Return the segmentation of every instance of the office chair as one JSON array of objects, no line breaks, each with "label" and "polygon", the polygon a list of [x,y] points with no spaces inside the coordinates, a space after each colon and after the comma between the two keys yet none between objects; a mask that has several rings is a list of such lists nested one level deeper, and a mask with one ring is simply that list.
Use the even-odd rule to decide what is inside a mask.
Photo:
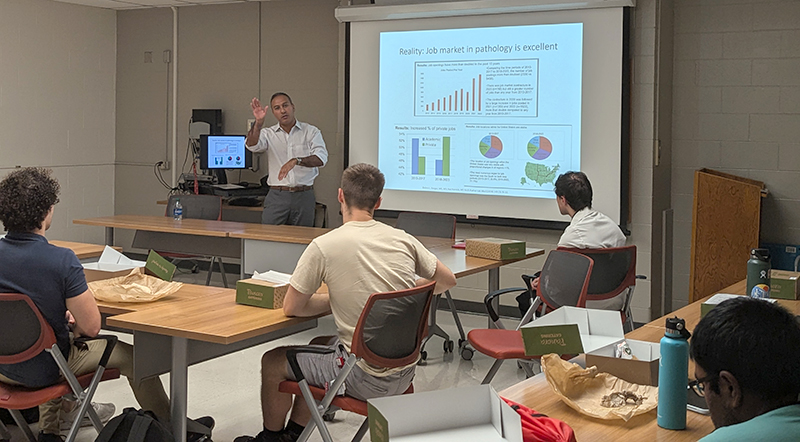
[{"label": "office chair", "polygon": [[619,310],[622,317],[624,332],[629,332],[633,330],[633,320],[630,308],[637,279],[646,279],[645,275],[636,275],[636,245],[615,248],[591,249],[558,248],[558,250],[564,250],[585,255],[593,259],[594,265],[587,293],[587,307],[592,308],[611,310]]},{"label": "office chair", "polygon": [[[398,215],[396,227],[414,236],[422,236],[455,239],[456,227],[456,218],[451,215],[409,212],[403,212]],[[424,349],[428,341],[434,336],[438,336],[444,339],[443,346],[444,353],[453,352],[454,348],[454,343],[449,336],[436,322],[436,315],[442,294],[436,294],[432,303],[428,336],[425,341],[421,355],[423,361],[427,359],[427,353]],[[452,313],[460,336],[458,342],[459,352],[464,360],[470,360],[474,352],[468,346],[466,336],[451,295],[448,289],[444,294]]]},{"label": "office chair", "polygon": [[[222,210],[222,199],[220,196],[208,195],[189,195],[170,195],[167,205],[165,216],[172,217],[174,207],[176,200],[180,200],[183,207],[183,218],[188,219],[221,220]],[[215,262],[217,263],[222,279],[224,287],[228,287],[226,275],[221,257],[214,256],[210,256],[210,262],[205,285],[210,285],[210,281],[213,271]],[[199,258],[207,258],[205,256],[168,252],[157,252],[163,256],[172,259],[173,264],[186,260],[194,261]],[[136,235],[133,242],[133,247],[136,247]]]},{"label": "office chair", "polygon": [[[0,407],[8,409],[14,420],[30,442],[37,442],[36,437],[19,411],[46,403],[51,400],[64,396],[71,396],[80,402],[78,413],[67,435],[66,442],[74,442],[83,418],[87,413],[98,434],[104,427],[90,403],[100,381],[119,378],[119,370],[105,368],[117,340],[117,336],[98,336],[94,338],[80,338],[84,341],[100,339],[106,340],[106,346],[95,372],[76,377],[71,371],[58,345],[53,331],[31,299],[27,296],[15,293],[1,293],[0,298],[0,334],[5,337],[0,340],[0,364],[14,364],[30,360],[45,351],[52,356],[65,380],[59,383],[43,388],[29,388],[0,382]],[[5,430],[2,423],[0,433]]]},{"label": "office chair", "polygon": [[532,276],[523,275],[527,288],[523,289],[518,288],[500,290],[487,294],[484,301],[490,318],[496,328],[492,329],[472,329],[468,335],[469,342],[476,350],[496,360],[481,383],[489,384],[505,359],[517,359],[522,361],[520,365],[529,377],[534,375],[535,367],[527,361],[538,363],[540,356],[526,356],[521,333],[519,329],[523,325],[531,321],[536,311],[541,309],[542,315],[549,309],[554,310],[563,306],[585,307],[589,282],[593,269],[593,260],[587,256],[562,250],[555,250],[550,252],[540,274],[537,295],[530,307],[514,330],[506,330],[492,304],[498,296],[509,293],[516,293],[523,290],[533,296]]},{"label": "office chair", "polygon": [[[327,390],[309,385],[297,363],[297,354],[304,352],[329,353],[335,350],[309,346],[292,348],[287,353],[287,359],[297,381],[285,381],[279,384],[279,392],[302,395],[313,417],[297,441],[302,442],[307,440],[315,428],[319,428],[322,439],[326,442],[333,440],[324,422],[324,416],[339,409],[367,416],[367,402],[350,397],[336,395],[358,360],[362,360],[371,365],[388,368],[402,367],[419,361],[423,341],[427,334],[427,321],[435,283],[431,282],[425,285],[408,289],[370,295],[356,325],[351,348],[351,353],[340,372]],[[351,441],[356,442],[361,440],[369,427],[366,418]],[[412,384],[403,394],[414,393]]]}]

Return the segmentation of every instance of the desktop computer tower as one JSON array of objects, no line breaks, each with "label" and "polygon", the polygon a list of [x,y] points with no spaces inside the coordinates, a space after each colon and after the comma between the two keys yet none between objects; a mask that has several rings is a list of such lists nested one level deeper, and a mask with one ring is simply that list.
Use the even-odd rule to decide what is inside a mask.
[{"label": "desktop computer tower", "polygon": [[210,126],[210,135],[224,135],[223,128],[222,109],[192,109],[192,122],[207,122]]}]

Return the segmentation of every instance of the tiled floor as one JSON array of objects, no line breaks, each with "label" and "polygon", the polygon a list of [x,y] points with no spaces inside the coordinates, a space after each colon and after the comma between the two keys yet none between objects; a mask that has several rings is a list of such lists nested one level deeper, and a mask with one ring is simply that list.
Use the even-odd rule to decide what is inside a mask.
[{"label": "tiled floor", "polygon": [[[217,421],[212,438],[218,442],[229,442],[241,434],[256,434],[261,428],[259,395],[260,377],[260,357],[266,350],[283,345],[305,344],[314,336],[335,334],[335,326],[331,317],[321,318],[318,328],[192,366],[189,370],[188,399],[188,413],[191,418],[210,414]],[[471,361],[462,360],[457,354],[443,354],[442,339],[434,337],[427,346],[428,358],[426,363],[417,368],[414,384],[417,391],[430,391],[468,385],[478,385],[494,360],[476,352]],[[95,401],[114,403],[117,407],[117,414],[125,407],[138,407],[125,379],[103,382],[95,395]],[[340,411],[329,427],[335,440],[350,440],[362,421],[363,417]],[[512,362],[505,362],[491,384],[499,391],[524,379],[524,373]],[[459,314],[465,330],[486,327],[487,319],[483,316]],[[438,323],[453,337],[458,337],[452,316],[447,312],[439,312]],[[182,273],[175,278],[180,281],[203,284],[205,280],[205,272],[198,274]],[[94,429],[82,429],[78,438],[79,442],[92,442],[96,436]],[[14,442],[25,440],[15,427],[11,427]],[[164,375],[160,378],[169,392],[169,376]],[[212,284],[221,286],[219,275],[215,272]],[[121,335],[122,341],[131,342],[130,335]],[[228,274],[228,281],[236,281],[237,275]],[[316,432],[311,440],[320,441]]]}]

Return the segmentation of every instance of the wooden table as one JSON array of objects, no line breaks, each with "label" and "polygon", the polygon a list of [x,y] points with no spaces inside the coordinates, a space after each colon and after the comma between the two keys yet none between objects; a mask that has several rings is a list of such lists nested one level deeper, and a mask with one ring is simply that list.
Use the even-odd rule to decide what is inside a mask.
[{"label": "wooden table", "polygon": [[175,293],[152,303],[117,303],[97,302],[101,312],[111,316],[106,318],[107,325],[133,331],[134,340],[133,381],[138,382],[142,379],[168,372],[170,376],[171,419],[174,433],[180,442],[184,442],[186,435],[188,365],[204,361],[316,327],[317,317],[306,318],[286,317],[282,311],[235,304],[235,290],[214,287],[185,284]]},{"label": "wooden table", "polygon": [[241,277],[252,275],[255,271],[262,272],[269,270],[274,270],[286,273],[292,273],[299,258],[313,239],[330,231],[332,229],[300,226],[278,225],[269,225],[246,223],[242,223],[240,230],[230,233],[230,237],[241,239]]},{"label": "wooden table", "polygon": [[[687,411],[687,429],[682,431],[665,430],[656,424],[656,410],[633,418],[628,423],[621,420],[605,421],[584,416],[563,403],[552,391],[542,373],[501,391],[500,395],[525,405],[551,417],[562,420],[572,427],[578,440],[597,441],[627,440],[634,441],[695,441],[713,431],[714,427],[710,417]],[[700,305],[708,296],[651,322],[627,334],[626,338],[652,342],[658,342],[664,335],[666,317],[677,316],[686,320],[687,329],[694,330],[700,319]],[[746,290],[744,280],[724,289],[720,293],[738,294],[743,295]],[[800,314],[800,301],[791,301],[779,300],[778,303],[796,314]],[[694,379],[694,366],[690,360],[689,377]]]},{"label": "wooden table", "polygon": [[[56,240],[48,240],[49,243],[56,246],[70,249],[75,253],[79,260],[95,258],[100,257],[106,246],[100,245],[76,242]],[[122,247],[113,247],[116,251],[121,251]]]}]

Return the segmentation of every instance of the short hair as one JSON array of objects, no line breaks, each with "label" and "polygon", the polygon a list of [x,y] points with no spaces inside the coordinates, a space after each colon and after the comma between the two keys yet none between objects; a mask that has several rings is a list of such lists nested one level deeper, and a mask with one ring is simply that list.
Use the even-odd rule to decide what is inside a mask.
[{"label": "short hair", "polygon": [[341,186],[346,204],[351,207],[366,210],[372,210],[379,200],[385,183],[385,178],[383,173],[376,167],[372,165],[363,163],[359,163],[348,167],[343,173],[341,182]]},{"label": "short hair", "polygon": [[577,212],[587,207],[591,209],[593,193],[591,185],[585,173],[581,172],[568,171],[557,178],[555,185],[555,194],[559,197],[565,197],[566,201],[571,208]]},{"label": "short hair", "polygon": [[[762,300],[742,296],[722,302],[714,308],[699,322],[690,341],[690,353],[693,360],[710,376],[725,370],[734,376],[743,390],[752,393],[766,401],[775,401],[791,396],[796,399],[800,391],[800,326],[793,315],[782,307]],[[719,393],[719,385],[715,378],[709,384],[714,392]]]},{"label": "short hair", "polygon": [[291,97],[286,93],[284,92],[275,92],[271,97],[269,102],[270,104],[270,108],[272,105],[272,101],[277,97],[282,96],[286,97],[290,104],[293,104]]},{"label": "short hair", "polygon": [[24,168],[10,172],[0,183],[0,220],[3,224],[6,231],[19,232],[31,232],[41,227],[51,207],[59,202],[58,196],[60,191],[59,181],[52,177],[52,170],[40,168]]}]

